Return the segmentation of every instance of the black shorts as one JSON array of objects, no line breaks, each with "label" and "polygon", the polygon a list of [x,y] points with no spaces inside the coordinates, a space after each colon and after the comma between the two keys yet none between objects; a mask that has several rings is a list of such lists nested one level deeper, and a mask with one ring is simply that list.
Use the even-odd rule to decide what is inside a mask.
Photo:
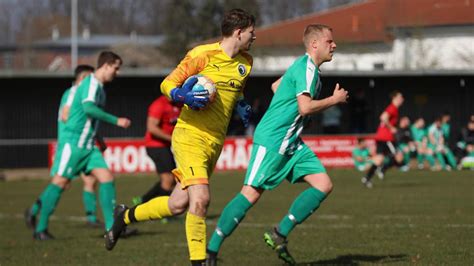
[{"label": "black shorts", "polygon": [[376,141],[376,153],[378,154],[382,154],[386,156],[389,155],[395,155],[396,151],[396,144],[395,142],[387,141]]},{"label": "black shorts", "polygon": [[157,172],[160,173],[170,172],[174,169],[176,168],[176,167],[173,155],[170,148],[168,147],[146,147],[146,150],[148,155],[153,161],[155,165]]}]

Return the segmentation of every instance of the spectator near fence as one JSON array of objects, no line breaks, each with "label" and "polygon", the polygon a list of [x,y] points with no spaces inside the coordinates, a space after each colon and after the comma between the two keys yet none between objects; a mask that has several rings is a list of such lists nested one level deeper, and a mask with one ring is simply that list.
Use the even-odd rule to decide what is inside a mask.
[{"label": "spectator near fence", "polygon": [[352,153],[352,157],[354,161],[354,165],[357,170],[363,172],[363,171],[367,171],[369,167],[373,164],[372,160],[370,158],[370,152],[367,145],[366,140],[362,138],[358,138],[356,147],[353,149]]},{"label": "spectator near fence", "polygon": [[427,131],[425,127],[425,120],[420,117],[413,124],[410,129],[415,145],[417,157],[418,169],[424,169],[424,160],[426,159],[429,164],[431,169],[434,170],[435,168],[435,161],[433,155],[433,151],[428,148],[428,142]]},{"label": "spectator near fence", "polygon": [[[442,118],[438,116],[435,120],[433,124],[429,127],[428,132],[428,139],[429,143],[428,147],[432,150],[436,157],[440,165],[442,170],[447,170],[456,169],[456,161],[454,155],[451,150],[448,146],[446,142],[444,133],[442,127]],[[445,156],[446,157],[448,164],[446,164]]]}]

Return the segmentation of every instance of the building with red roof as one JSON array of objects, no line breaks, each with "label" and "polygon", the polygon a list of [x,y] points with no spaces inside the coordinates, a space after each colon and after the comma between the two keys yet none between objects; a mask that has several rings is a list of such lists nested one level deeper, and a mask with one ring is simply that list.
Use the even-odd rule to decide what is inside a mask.
[{"label": "building with red roof", "polygon": [[333,35],[338,46],[332,62],[324,65],[321,69],[340,70],[360,70],[364,71],[377,70],[446,69],[474,69],[474,0],[370,0],[308,15],[257,29],[257,39],[254,44],[255,70],[284,70],[291,64],[296,57],[304,53],[304,48],[302,44],[302,34],[307,24],[325,24],[333,27]]}]

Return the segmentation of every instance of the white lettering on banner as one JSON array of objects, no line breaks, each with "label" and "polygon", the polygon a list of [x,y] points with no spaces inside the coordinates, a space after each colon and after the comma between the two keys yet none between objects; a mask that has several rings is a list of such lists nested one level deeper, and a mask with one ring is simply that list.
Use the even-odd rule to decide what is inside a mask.
[{"label": "white lettering on banner", "polygon": [[112,171],[113,172],[120,172],[122,171],[121,162],[121,155],[122,151],[121,147],[117,146],[115,147],[109,147],[104,153],[104,158],[108,166]]},{"label": "white lettering on banner", "polygon": [[246,169],[248,165],[251,153],[252,145],[248,144],[246,139],[235,139],[235,142],[229,142],[224,144],[222,151],[216,165],[216,170],[227,170]]},{"label": "white lettering on banner", "polygon": [[247,148],[247,143],[246,139],[239,139],[235,141],[236,148],[233,168],[236,169],[243,168],[241,169],[246,169],[248,165],[249,158],[249,154]]},{"label": "white lettering on banner", "polygon": [[333,151],[333,147],[331,146],[318,146],[314,147],[311,147],[312,151],[318,153],[331,152]]},{"label": "white lettering on banner", "polygon": [[353,165],[353,159],[350,157],[333,157],[331,158],[319,158],[321,161],[323,165],[338,166],[344,166]]},{"label": "white lettering on banner", "polygon": [[139,149],[139,168],[141,172],[144,172],[150,170],[155,171],[156,169],[154,164],[151,158],[147,155],[145,146],[141,146]]},{"label": "white lettering on banner", "polygon": [[104,158],[112,172],[140,172],[155,171],[155,166],[151,158],[147,155],[145,146],[138,146],[132,144],[124,147],[109,145],[109,147],[104,153]]},{"label": "white lettering on banner", "polygon": [[336,146],[347,145],[351,145],[353,144],[351,140],[320,140],[320,145],[329,145]]},{"label": "white lettering on banner", "polygon": [[[104,158],[112,172],[116,173],[135,172],[150,172],[155,170],[155,166],[153,162],[146,153],[146,149],[144,142],[140,140],[113,140],[107,142],[108,148],[104,153]],[[302,139],[310,149],[317,154],[318,157],[326,167],[353,167],[352,152],[358,136],[352,135],[334,137],[326,136],[322,137],[314,136],[306,136]],[[252,146],[252,140],[247,138],[230,138],[225,140],[222,151],[216,165],[216,170],[235,170],[240,169],[244,170],[248,167]],[[56,143],[48,143],[49,161],[51,165],[54,157]],[[369,135],[368,140],[369,146],[373,147],[375,143]]]},{"label": "white lettering on banner", "polygon": [[219,158],[217,162],[216,167],[219,170],[230,169],[231,167],[232,162],[233,158],[233,146],[228,144],[224,144],[224,145]]},{"label": "white lettering on banner", "polygon": [[127,172],[134,172],[137,170],[138,166],[138,152],[136,147],[134,146],[126,146],[123,150],[122,159],[122,163],[123,169]]},{"label": "white lettering on banner", "polygon": [[352,145],[336,146],[335,149],[336,151],[341,152],[348,152],[352,153],[352,152],[355,147],[351,144]]},{"label": "white lettering on banner", "polygon": [[312,147],[318,146],[318,141],[314,140],[304,140],[304,142],[305,142],[307,146],[311,148]]}]

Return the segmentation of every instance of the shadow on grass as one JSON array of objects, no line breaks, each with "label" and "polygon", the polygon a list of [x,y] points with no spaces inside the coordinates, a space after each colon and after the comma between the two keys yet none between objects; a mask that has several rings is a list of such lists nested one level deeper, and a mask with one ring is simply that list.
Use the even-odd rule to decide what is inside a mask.
[{"label": "shadow on grass", "polygon": [[359,263],[391,263],[408,261],[409,256],[405,254],[378,255],[356,254],[350,254],[346,255],[342,255],[332,259],[309,262],[298,263],[297,265],[303,266],[304,265],[308,266],[317,265],[359,265]]}]

